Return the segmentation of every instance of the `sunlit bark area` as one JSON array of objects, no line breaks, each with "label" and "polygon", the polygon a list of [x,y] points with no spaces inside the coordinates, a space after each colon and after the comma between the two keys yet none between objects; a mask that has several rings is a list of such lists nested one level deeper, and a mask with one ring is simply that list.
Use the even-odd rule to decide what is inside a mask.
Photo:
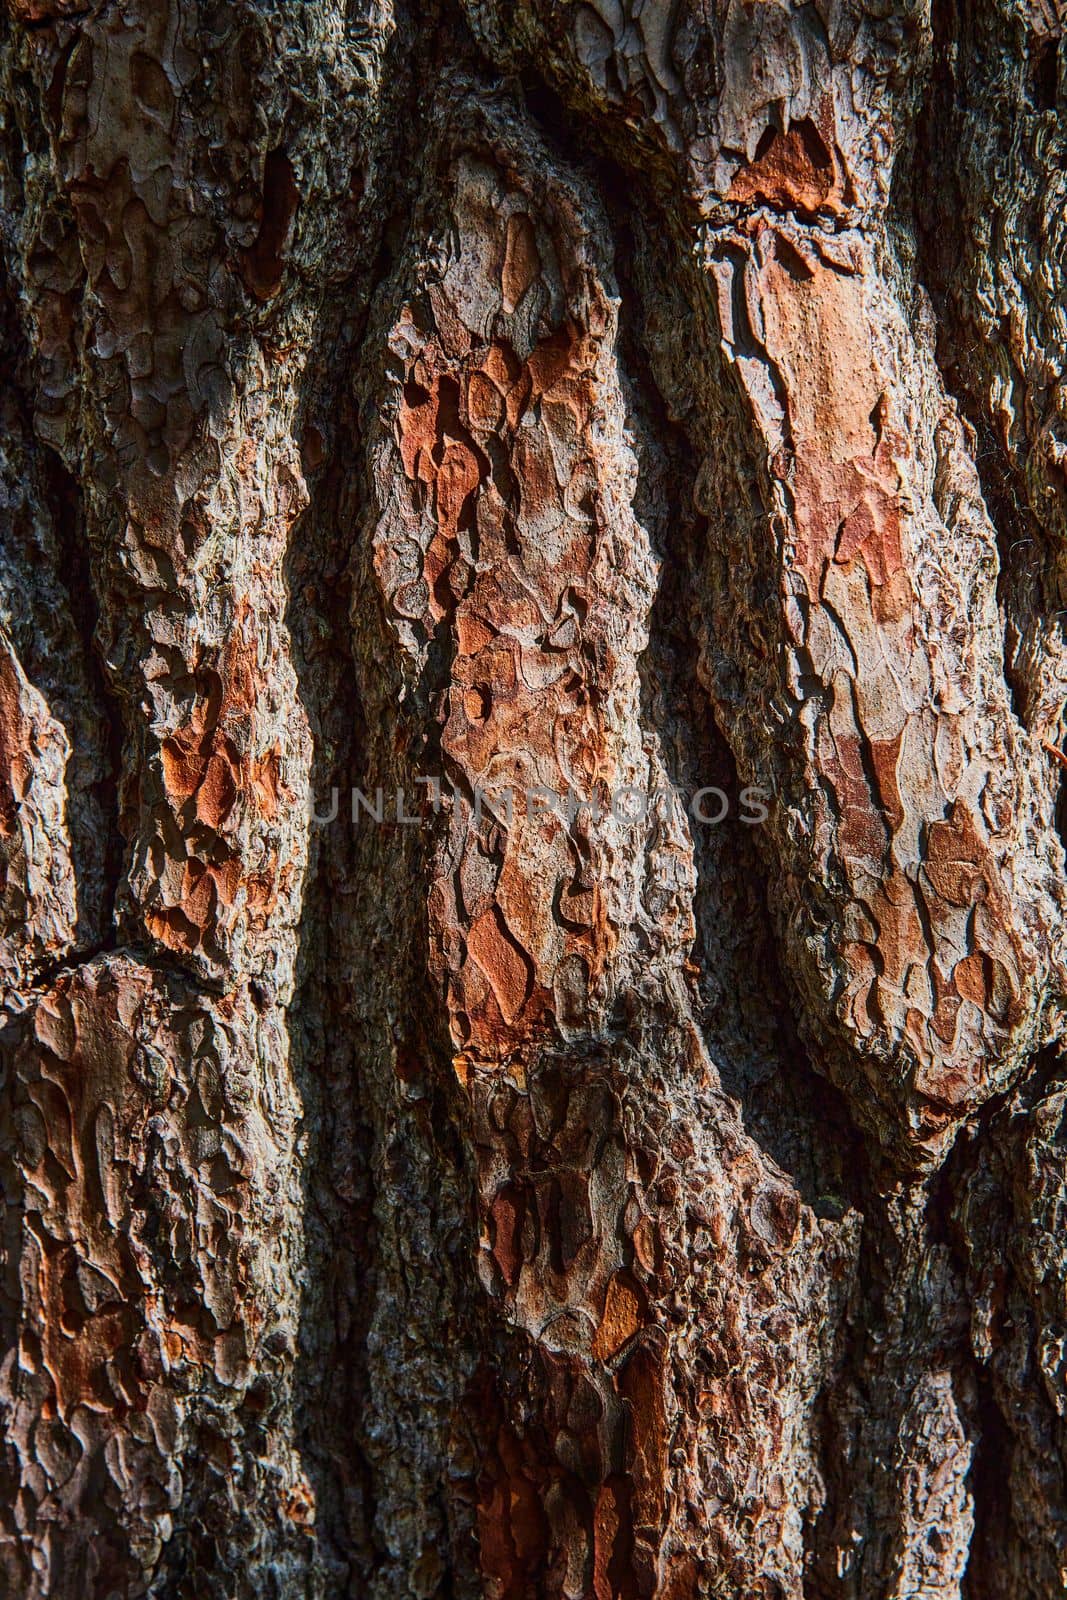
[{"label": "sunlit bark area", "polygon": [[870,7],[848,0],[5,0],[0,48],[0,932],[0,1596],[31,1600],[1043,1600],[1067,1592],[1067,1131],[1064,809],[1067,580],[1067,52],[1055,0],[953,0]]}]

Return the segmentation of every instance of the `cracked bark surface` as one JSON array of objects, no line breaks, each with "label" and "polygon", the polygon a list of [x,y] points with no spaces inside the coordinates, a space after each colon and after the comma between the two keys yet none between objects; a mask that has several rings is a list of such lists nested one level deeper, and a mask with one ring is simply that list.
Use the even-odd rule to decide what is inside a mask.
[{"label": "cracked bark surface", "polygon": [[[1054,7],[995,0],[865,9],[855,4],[335,0],[7,0],[2,43],[3,438],[0,465],[0,1155],[5,1203],[0,1301],[0,1593],[36,1597],[478,1597],[490,1599],[1044,1600],[1067,1589],[1064,757],[1063,23]],[[686,799],[713,788],[727,803],[713,826]]]}]

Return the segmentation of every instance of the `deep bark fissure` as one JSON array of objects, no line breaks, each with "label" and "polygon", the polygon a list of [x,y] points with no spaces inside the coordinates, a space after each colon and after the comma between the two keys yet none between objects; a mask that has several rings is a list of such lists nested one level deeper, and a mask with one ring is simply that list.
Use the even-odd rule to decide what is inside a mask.
[{"label": "deep bark fissure", "polygon": [[[663,744],[669,773],[690,796],[706,786],[723,792],[730,803],[721,834],[692,819],[697,927],[693,955],[703,965],[704,1037],[725,1089],[742,1110],[746,1127],[798,1186],[816,1212],[836,1191],[841,1210],[854,1201],[840,1149],[859,1138],[836,1091],[814,1072],[786,1007],[774,999],[784,994],[784,983],[768,928],[756,937],[742,924],[769,916],[768,872],[753,844],[754,834],[740,818],[740,782],[732,752],[719,727],[718,711],[697,668],[700,647],[687,599],[699,570],[698,552],[709,536],[707,521],[694,507],[692,495],[699,465],[681,424],[671,419],[641,340],[645,317],[632,265],[637,246],[631,221],[632,211],[643,209],[645,239],[665,228],[665,220],[645,195],[635,203],[624,171],[603,154],[594,169],[616,239],[615,268],[623,299],[620,329],[634,404],[641,404],[642,428],[659,460],[656,471],[641,458],[634,509],[650,529],[661,566],[650,618],[650,643],[641,660],[645,712],[649,725],[659,728],[678,718],[673,750]],[[725,903],[717,881],[732,872],[748,892],[747,906],[735,891],[737,925],[720,932],[718,955],[744,941],[754,947],[754,966],[766,974],[767,999],[759,1011],[773,1038],[761,1061],[756,1050],[730,1048],[743,1037],[742,1013],[751,1014],[738,995],[727,996],[736,1013],[725,1026],[709,1027],[710,1013],[723,1005],[721,974],[718,1005],[706,987],[718,964],[708,956],[704,923],[717,899],[720,917]],[[789,1084],[793,1102],[780,1090],[787,1061],[800,1079]],[[557,124],[565,116],[557,101]],[[647,486],[655,478],[658,494]]]},{"label": "deep bark fissure", "polygon": [[944,162],[943,153],[953,134],[960,84],[949,57],[959,40],[965,10],[953,0],[936,0],[932,7],[934,50],[929,90],[917,128],[914,191],[919,198],[912,209],[918,277],[933,296],[937,319],[939,363],[948,390],[957,401],[975,435],[974,461],[997,536],[999,556],[998,599],[1003,618],[1005,673],[1015,715],[1025,723],[1028,686],[1018,667],[1019,601],[1027,599],[1026,584],[1020,584],[1020,562],[1015,552],[1043,542],[1027,503],[1025,483],[961,366],[961,353],[955,345],[959,330],[951,306],[950,264],[969,246],[961,224],[962,200],[953,168]]},{"label": "deep bark fissure", "polygon": [[[1061,1358],[1065,779],[1051,754],[1067,734],[1059,540],[1064,530],[1057,24],[994,0],[826,20],[817,8],[446,0],[422,11],[374,0],[168,0],[161,6],[7,0],[0,155],[11,425],[0,470],[0,884],[5,1194],[0,1392],[0,1583],[31,1600],[697,1600],[1046,1600],[1061,1580],[1067,1489]],[[441,813],[419,828],[391,816],[397,788],[409,816],[425,779],[443,780]],[[718,826],[686,813],[685,798],[714,786],[729,808]],[[650,817],[615,814],[617,787],[661,791]],[[484,816],[477,796],[507,781],[518,811]],[[351,794],[382,788],[386,817],[352,819]],[[532,778],[569,803],[542,816],[523,793]],[[741,791],[769,790],[766,820],[746,826]]]},{"label": "deep bark fissure", "polygon": [[[39,513],[49,526],[56,565],[47,575],[55,587],[42,594],[36,593],[33,566],[46,552],[22,547],[13,525],[2,545],[10,583],[29,594],[29,615],[16,613],[11,620],[17,644],[36,682],[43,688],[66,728],[71,742],[71,769],[68,775],[70,843],[77,907],[73,938],[80,961],[115,945],[115,902],[121,875],[122,844],[118,826],[118,778],[122,768],[123,722],[121,704],[109,686],[98,643],[99,610],[85,538],[84,510],[77,481],[54,449],[35,440],[26,376],[33,362],[13,299],[11,275],[5,264],[0,348],[18,378],[9,385],[8,402],[18,419],[8,438],[20,449],[41,496]],[[56,651],[55,622],[47,623],[40,607],[69,612],[69,634],[63,618],[61,644],[75,656],[66,660]],[[89,733],[96,749],[82,748]]]}]

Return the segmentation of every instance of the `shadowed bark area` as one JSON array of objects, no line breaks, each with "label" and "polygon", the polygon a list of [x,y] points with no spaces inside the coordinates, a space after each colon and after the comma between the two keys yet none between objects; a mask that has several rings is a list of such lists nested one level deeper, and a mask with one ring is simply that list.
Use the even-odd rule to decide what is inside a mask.
[{"label": "shadowed bark area", "polygon": [[0,454],[0,1087],[0,1593],[35,1600],[363,1600],[1047,1600],[1067,1587],[1064,1026],[1065,488],[1062,23],[1054,9],[1010,0],[900,5],[513,0],[6,0],[0,43],[3,391]]}]

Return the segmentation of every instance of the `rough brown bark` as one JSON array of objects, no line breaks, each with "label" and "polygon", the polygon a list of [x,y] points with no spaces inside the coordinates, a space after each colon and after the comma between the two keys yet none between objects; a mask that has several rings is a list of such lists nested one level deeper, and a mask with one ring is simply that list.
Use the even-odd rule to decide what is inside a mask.
[{"label": "rough brown bark", "polygon": [[[6,1201],[0,1298],[0,1592],[20,1597],[476,1597],[491,1599],[1042,1600],[1067,1591],[1067,1301],[1062,804],[1067,530],[1062,22],[1055,8],[998,0],[877,8],[780,0],[441,0],[7,0],[2,42],[3,454],[0,463],[0,1152]],[[717,825],[686,802],[712,787],[729,799]]]}]

